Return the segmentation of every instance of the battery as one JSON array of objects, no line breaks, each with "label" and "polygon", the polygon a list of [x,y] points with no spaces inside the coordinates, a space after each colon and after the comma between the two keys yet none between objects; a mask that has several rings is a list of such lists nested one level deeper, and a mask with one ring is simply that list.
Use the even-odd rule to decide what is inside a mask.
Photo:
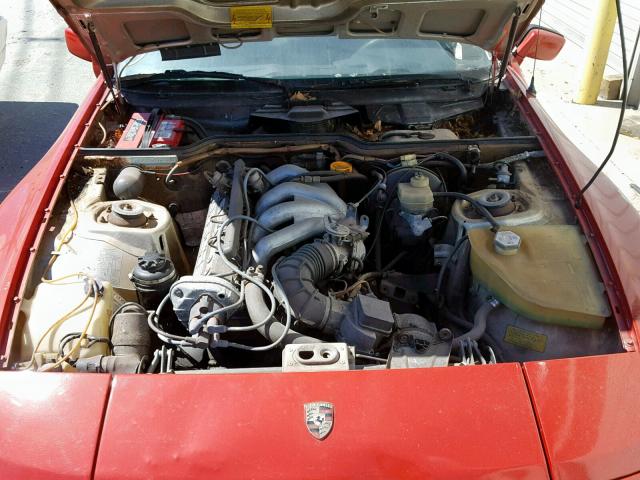
[{"label": "battery", "polygon": [[149,113],[143,113],[135,112],[131,117],[122,135],[118,141],[116,148],[121,149],[134,149],[139,147],[145,133],[149,121],[150,115]]},{"label": "battery", "polygon": [[172,147],[177,147],[181,143],[185,125],[184,121],[178,118],[168,118],[162,117],[157,125],[157,127],[149,146],[153,148]]}]

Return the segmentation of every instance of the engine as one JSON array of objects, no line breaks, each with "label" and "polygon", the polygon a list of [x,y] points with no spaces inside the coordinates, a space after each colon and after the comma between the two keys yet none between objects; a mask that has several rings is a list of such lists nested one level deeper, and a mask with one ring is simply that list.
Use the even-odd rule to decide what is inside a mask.
[{"label": "engine", "polygon": [[[131,163],[117,168],[89,163],[70,180],[69,205],[58,209],[59,224],[49,240],[53,248],[41,251],[42,265],[52,249],[56,251],[23,307],[22,342],[12,350],[15,368],[142,373],[206,370],[298,371],[438,367],[530,360],[617,350],[620,338],[607,325],[610,309],[599,287],[599,277],[579,231],[571,222],[565,199],[547,181],[543,152],[520,152],[495,160],[478,160],[478,151],[456,156],[446,152],[424,155],[411,153],[385,158],[363,156],[326,146],[224,149],[170,166]],[[565,289],[562,300],[549,303],[550,285]],[[54,296],[64,296],[59,312],[50,311]],[[80,298],[85,298],[84,309],[64,314]],[[59,278],[78,278],[77,284],[60,283]]]}]

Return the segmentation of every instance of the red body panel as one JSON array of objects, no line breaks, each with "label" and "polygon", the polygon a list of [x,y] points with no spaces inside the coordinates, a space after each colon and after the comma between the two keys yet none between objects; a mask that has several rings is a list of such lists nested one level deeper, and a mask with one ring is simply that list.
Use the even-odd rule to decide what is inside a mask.
[{"label": "red body panel", "polygon": [[110,384],[110,376],[89,375],[0,372],[0,478],[26,480],[30,479],[67,480],[91,478],[95,455]]},{"label": "red body panel", "polygon": [[[602,276],[613,311],[621,332],[624,347],[629,350],[638,350],[638,337],[640,333],[640,244],[640,214],[623,196],[612,181],[602,173],[586,193],[581,208],[574,211],[584,232]],[[527,85],[517,65],[512,64],[509,68],[509,83],[523,115],[530,123],[569,198],[574,198],[578,191],[590,178],[597,167],[567,137],[544,110],[537,98],[526,94]],[[593,159],[598,163],[604,159]]]},{"label": "red body panel", "polygon": [[587,357],[525,364],[524,368],[539,421],[552,475],[557,478],[581,479],[585,478],[616,478],[640,472],[640,416],[638,412],[640,405],[640,354],[621,354],[598,357]]},{"label": "red body panel", "polygon": [[100,74],[100,68],[97,62],[84,44],[79,36],[70,28],[65,28],[65,40],[68,51],[73,55],[81,59],[92,63],[93,72],[97,78]]},{"label": "red body panel", "polygon": [[15,311],[14,307],[21,301],[20,294],[23,288],[24,274],[35,257],[36,248],[40,242],[48,216],[63,185],[63,180],[70,166],[69,160],[86,127],[87,123],[96,112],[99,101],[104,97],[105,89],[103,79],[99,77],[84,102],[78,109],[64,131],[45,155],[9,194],[0,205],[0,289],[0,367],[4,362],[3,353],[8,343],[8,334]]},{"label": "red body panel", "polygon": [[526,58],[536,58],[543,61],[549,61],[555,59],[565,45],[566,41],[564,36],[556,32],[547,30],[540,28],[533,28],[527,33],[517,47],[514,53],[513,61],[519,64]]},{"label": "red body panel", "polygon": [[[96,479],[185,478],[390,478],[477,478],[498,472],[511,478],[547,478],[547,470],[529,398],[520,367],[514,363],[494,366],[359,372],[147,376],[115,376],[97,460]],[[335,423],[332,433],[322,441],[317,440],[307,431],[304,416],[304,402],[329,401],[335,405]]]}]

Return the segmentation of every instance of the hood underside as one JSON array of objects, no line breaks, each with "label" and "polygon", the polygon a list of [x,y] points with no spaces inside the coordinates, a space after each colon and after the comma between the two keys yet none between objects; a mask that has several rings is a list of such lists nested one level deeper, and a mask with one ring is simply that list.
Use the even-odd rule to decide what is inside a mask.
[{"label": "hood underside", "polygon": [[516,35],[522,33],[541,6],[544,0],[445,0],[389,1],[383,2],[371,0],[282,0],[260,3],[250,1],[236,2],[209,0],[51,0],[66,21],[81,37],[88,48],[92,50],[87,28],[92,23],[103,54],[107,63],[116,63],[137,54],[169,47],[207,44],[219,42],[256,41],[267,41],[279,36],[333,35],[342,38],[405,38],[447,40],[477,45],[487,50],[500,50],[501,41],[511,26],[514,17],[518,17]]}]

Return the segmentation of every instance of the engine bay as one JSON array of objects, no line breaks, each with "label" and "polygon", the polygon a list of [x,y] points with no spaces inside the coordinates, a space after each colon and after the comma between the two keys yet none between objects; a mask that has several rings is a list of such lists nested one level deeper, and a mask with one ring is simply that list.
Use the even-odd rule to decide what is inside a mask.
[{"label": "engine bay", "polygon": [[[422,127],[399,129],[386,123],[348,123],[359,112],[343,104],[281,107],[267,105],[250,116],[256,123],[244,136],[212,131],[202,120],[159,109],[129,112],[125,120],[106,109],[93,123],[49,220],[12,333],[7,366],[18,369],[124,373],[155,373],[255,371],[263,372],[445,367],[548,359],[621,352],[620,338],[596,265],[564,193],[543,152],[511,110],[475,113]],[[476,137],[496,137],[496,142],[472,142]]]}]

